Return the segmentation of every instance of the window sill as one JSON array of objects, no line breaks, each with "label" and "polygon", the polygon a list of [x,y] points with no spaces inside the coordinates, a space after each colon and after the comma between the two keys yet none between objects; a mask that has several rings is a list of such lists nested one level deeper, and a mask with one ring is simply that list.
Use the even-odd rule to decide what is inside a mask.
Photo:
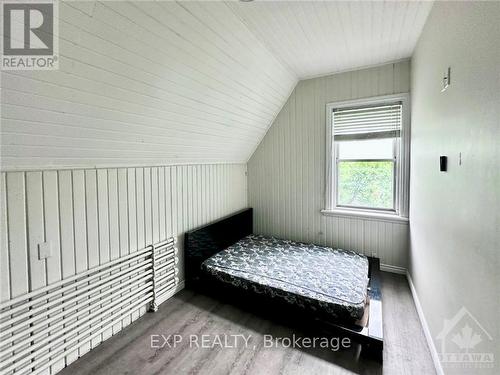
[{"label": "window sill", "polygon": [[382,221],[407,224],[409,222],[409,218],[402,217],[395,214],[389,214],[377,212],[369,212],[360,210],[340,209],[332,209],[330,210],[321,210],[321,213],[326,216],[342,217],[351,218],[356,218],[365,220]]}]

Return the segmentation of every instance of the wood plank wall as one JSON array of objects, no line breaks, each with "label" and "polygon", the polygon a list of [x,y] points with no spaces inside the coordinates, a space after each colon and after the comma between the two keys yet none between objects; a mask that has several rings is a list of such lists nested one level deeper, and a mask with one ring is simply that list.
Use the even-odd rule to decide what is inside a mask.
[{"label": "wood plank wall", "polygon": [[2,169],[12,170],[67,168],[117,167],[214,163],[245,163],[286,101],[297,81],[295,75],[286,69],[242,23],[240,19],[222,2],[59,1],[59,71],[1,71],[2,101]]},{"label": "wood plank wall", "polygon": [[374,220],[323,216],[319,211],[325,208],[325,159],[326,132],[325,105],[331,102],[398,93],[410,92],[410,61],[406,61],[367,69],[332,75],[324,77],[300,81],[268,132],[249,161],[248,172],[249,203],[254,209],[255,230],[259,233],[359,251],[365,254],[378,256],[384,264],[399,267],[407,267],[408,225]]},{"label": "wood plank wall", "polygon": [[[182,250],[182,236],[185,232],[247,206],[246,178],[246,166],[242,164],[213,164],[207,165],[96,169],[50,170],[1,173],[0,191],[0,301],[4,301],[50,284],[145,247],[150,244],[173,236],[178,238]],[[93,347],[134,320],[147,310],[143,307],[108,332],[92,342]],[[38,243],[52,242],[52,256],[43,261],[38,259]],[[183,281],[183,258],[180,250],[179,277]],[[62,361],[51,370],[56,371],[66,364]],[[65,360],[69,363],[77,357],[75,353]],[[80,348],[80,355],[89,350],[90,346]]]}]

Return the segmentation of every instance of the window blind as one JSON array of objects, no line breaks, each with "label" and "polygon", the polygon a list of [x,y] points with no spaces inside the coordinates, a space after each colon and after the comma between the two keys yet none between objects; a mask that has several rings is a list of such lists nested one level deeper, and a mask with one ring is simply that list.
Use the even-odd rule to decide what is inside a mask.
[{"label": "window blind", "polygon": [[333,133],[335,140],[373,139],[374,138],[392,138],[400,136],[402,124],[402,102],[392,103],[393,104],[379,105],[370,107],[342,108],[333,110],[333,114],[332,118],[333,124]]}]

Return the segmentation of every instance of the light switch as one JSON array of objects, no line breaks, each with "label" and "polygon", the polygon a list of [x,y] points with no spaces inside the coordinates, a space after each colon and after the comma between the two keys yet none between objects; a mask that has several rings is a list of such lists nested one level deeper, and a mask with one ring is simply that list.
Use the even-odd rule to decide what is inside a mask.
[{"label": "light switch", "polygon": [[48,242],[46,242],[38,244],[38,254],[39,260],[42,260],[48,258],[52,256],[52,246],[50,241]]},{"label": "light switch", "polygon": [[447,156],[440,156],[440,171],[442,172],[446,172],[447,170]]},{"label": "light switch", "polygon": [[447,90],[451,83],[451,67],[448,67],[446,72],[444,74],[442,82],[442,88],[441,92],[443,92]]}]

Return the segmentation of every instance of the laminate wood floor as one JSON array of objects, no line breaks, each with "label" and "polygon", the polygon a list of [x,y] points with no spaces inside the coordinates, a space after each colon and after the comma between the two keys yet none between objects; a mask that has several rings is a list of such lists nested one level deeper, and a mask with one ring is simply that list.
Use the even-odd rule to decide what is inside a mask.
[{"label": "laminate wood floor", "polygon": [[[330,348],[321,348],[319,340],[315,348],[291,348],[286,340],[269,348],[265,339],[271,337],[275,340],[279,338],[312,337],[284,321],[270,320],[263,316],[188,290],[184,290],[162,305],[157,313],[149,313],[63,370],[62,375],[90,374],[95,375],[139,374],[143,375],[158,374],[252,374],[386,374],[402,375],[407,374],[436,374],[405,276],[382,273],[382,282],[384,326],[384,346],[383,364],[359,356],[359,348],[355,345],[349,349],[331,351],[337,342],[331,342]],[[182,335],[182,340],[174,345],[175,337],[171,336],[167,345],[160,348],[164,339],[160,336],[177,335]],[[218,339],[227,341],[232,348],[220,349]],[[201,348],[203,344],[214,348]]]}]

